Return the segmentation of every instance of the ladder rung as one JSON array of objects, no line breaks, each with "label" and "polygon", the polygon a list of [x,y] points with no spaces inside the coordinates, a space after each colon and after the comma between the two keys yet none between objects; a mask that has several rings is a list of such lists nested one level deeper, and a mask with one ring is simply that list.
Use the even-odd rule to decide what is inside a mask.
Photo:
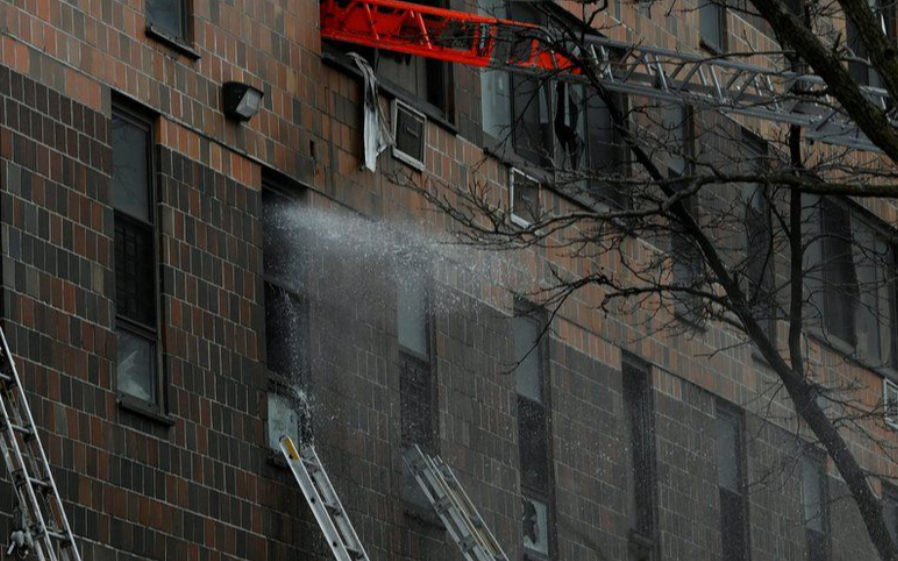
[{"label": "ladder rung", "polygon": [[24,435],[26,439],[32,437],[34,433],[33,429],[23,426],[10,423],[8,426],[14,431]]},{"label": "ladder rung", "polygon": [[29,476],[22,470],[20,470],[15,473],[14,478],[16,484],[21,485],[27,482],[33,486],[38,488],[44,491],[48,491],[52,488],[49,481],[42,479]]}]

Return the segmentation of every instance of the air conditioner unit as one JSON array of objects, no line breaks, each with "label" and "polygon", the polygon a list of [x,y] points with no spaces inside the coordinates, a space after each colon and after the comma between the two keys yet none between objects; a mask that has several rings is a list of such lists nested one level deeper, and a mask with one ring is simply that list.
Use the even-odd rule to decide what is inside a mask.
[{"label": "air conditioner unit", "polygon": [[395,158],[406,163],[411,166],[421,170],[425,170],[425,154],[426,116],[408,105],[396,99],[393,103],[392,112],[393,133],[395,141],[393,148],[393,154]]},{"label": "air conditioner unit", "polygon": [[541,213],[540,208],[540,185],[538,180],[516,169],[511,168],[510,173],[509,185],[511,212],[511,221],[515,224],[525,228],[537,220]]},{"label": "air conditioner unit", "polygon": [[898,385],[888,380],[883,380],[883,403],[885,412],[884,417],[887,424],[898,431]]}]

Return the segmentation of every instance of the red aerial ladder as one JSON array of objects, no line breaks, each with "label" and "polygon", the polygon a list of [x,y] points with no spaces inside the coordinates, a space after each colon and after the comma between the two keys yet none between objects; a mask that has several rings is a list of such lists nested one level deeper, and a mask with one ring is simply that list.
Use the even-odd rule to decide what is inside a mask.
[{"label": "red aerial ladder", "polygon": [[[484,68],[533,73],[553,73],[556,77],[574,80],[583,79],[580,64],[593,64],[608,91],[670,102],[714,108],[724,112],[802,126],[807,139],[864,150],[878,150],[859,130],[834,99],[827,95],[822,80],[817,76],[784,71],[774,65],[763,66],[615,41],[596,34],[577,37],[578,51],[579,64],[552,49],[558,38],[537,25],[394,0],[323,0],[320,5],[322,38],[331,40]],[[894,110],[884,89],[862,87],[869,101],[888,112],[891,123],[897,125]]]}]

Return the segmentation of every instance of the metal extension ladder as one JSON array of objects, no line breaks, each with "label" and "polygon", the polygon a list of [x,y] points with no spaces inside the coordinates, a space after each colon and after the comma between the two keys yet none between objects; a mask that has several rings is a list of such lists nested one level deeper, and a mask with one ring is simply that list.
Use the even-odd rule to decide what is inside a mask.
[{"label": "metal extension ladder", "polygon": [[403,459],[428,499],[467,561],[508,561],[507,557],[496,539],[463,489],[450,467],[437,456],[430,456],[423,452],[418,445],[413,445],[404,450]]},{"label": "metal extension ladder", "polygon": [[7,556],[15,552],[22,558],[30,549],[39,561],[80,561],[80,556],[54,479],[27,401],[4,330],[0,328],[0,412],[0,450],[13,483],[19,511],[19,526],[13,534]]},{"label": "metal extension ladder", "polygon": [[312,446],[304,446],[300,454],[289,437],[285,436],[280,439],[280,448],[304,495],[337,561],[370,561],[337,495],[317,454]]}]

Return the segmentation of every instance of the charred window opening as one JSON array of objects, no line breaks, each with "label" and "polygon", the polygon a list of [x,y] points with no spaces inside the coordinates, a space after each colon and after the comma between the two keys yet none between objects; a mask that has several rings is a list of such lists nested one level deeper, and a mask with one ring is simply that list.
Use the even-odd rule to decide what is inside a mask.
[{"label": "charred window opening", "polygon": [[542,319],[531,309],[527,314],[517,315],[512,322],[513,351],[516,362],[515,377],[517,400],[518,434],[522,497],[522,532],[525,557],[542,559],[550,556],[552,537],[551,526],[553,514],[552,509],[551,465],[549,423],[546,391],[545,356]]},{"label": "charred window opening", "polygon": [[122,108],[114,108],[112,120],[113,170],[112,179],[112,197],[114,210],[114,250],[117,351],[117,391],[126,399],[160,412],[163,406],[162,377],[159,371],[158,287],[156,241],[157,232],[155,202],[152,173],[152,123],[142,116]]},{"label": "charred window opening", "polygon": [[649,559],[654,545],[656,522],[655,494],[656,490],[655,435],[654,415],[650,373],[648,365],[632,355],[624,355],[622,367],[622,381],[623,399],[627,432],[625,438],[629,439],[630,461],[629,487],[628,494],[630,498],[631,546],[632,558],[639,560]]},{"label": "charred window opening", "polygon": [[802,488],[802,517],[805,530],[807,561],[827,561],[829,557],[829,543],[827,536],[829,529],[829,522],[828,495],[826,487],[826,478],[823,461],[819,458],[806,455],[802,457],[802,476],[801,480]]},{"label": "charred window opening", "polygon": [[736,413],[719,407],[716,422],[717,471],[718,477],[721,542],[723,557],[726,561],[744,561],[747,557],[748,546],[747,535],[747,503],[745,493],[743,467],[742,418]]},{"label": "charred window opening", "polygon": [[304,287],[305,272],[302,264],[304,259],[297,234],[298,229],[292,226],[293,214],[291,210],[299,201],[281,193],[285,191],[274,182],[266,179],[262,194],[262,214],[265,326],[265,353],[269,382],[267,425],[269,445],[276,450],[281,436],[289,436],[299,443],[311,441],[312,435],[307,393],[309,386],[307,356],[308,335],[307,304]]}]

